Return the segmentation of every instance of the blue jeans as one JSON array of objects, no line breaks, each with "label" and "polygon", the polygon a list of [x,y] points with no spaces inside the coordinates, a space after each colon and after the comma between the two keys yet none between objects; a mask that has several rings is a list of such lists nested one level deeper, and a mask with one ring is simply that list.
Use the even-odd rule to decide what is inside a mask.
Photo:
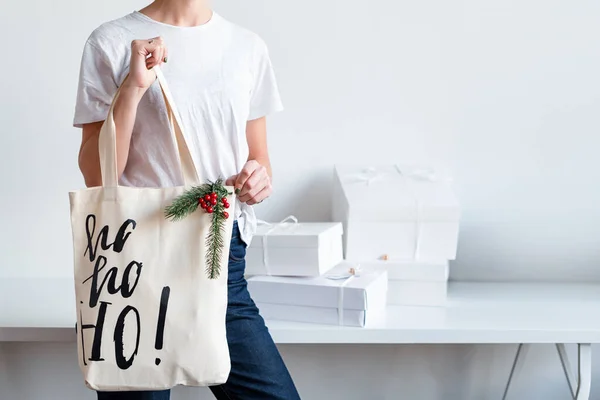
[{"label": "blue jeans", "polygon": [[[246,245],[241,239],[237,223],[235,223],[232,236],[229,259],[228,274],[228,304],[226,320],[227,337],[230,353],[232,368],[227,383],[209,388],[218,400],[299,400],[300,398],[292,379],[247,289],[247,283],[244,277]],[[170,390],[162,391],[128,392],[98,392],[98,400],[169,400]]]}]

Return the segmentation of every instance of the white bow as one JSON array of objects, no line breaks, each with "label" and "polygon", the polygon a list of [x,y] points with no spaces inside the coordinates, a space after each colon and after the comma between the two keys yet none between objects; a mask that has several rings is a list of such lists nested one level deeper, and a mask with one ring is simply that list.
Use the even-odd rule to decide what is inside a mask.
[{"label": "white bow", "polygon": [[350,181],[357,183],[365,183],[368,187],[374,180],[382,179],[385,175],[385,173],[373,167],[368,167],[359,173],[354,175],[350,176]]}]

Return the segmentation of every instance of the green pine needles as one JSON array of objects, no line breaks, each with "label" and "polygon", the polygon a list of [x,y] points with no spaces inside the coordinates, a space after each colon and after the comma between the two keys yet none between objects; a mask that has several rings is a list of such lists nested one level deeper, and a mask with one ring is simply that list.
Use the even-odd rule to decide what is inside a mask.
[{"label": "green pine needles", "polygon": [[207,251],[206,252],[206,272],[209,279],[218,279],[220,275],[220,262],[224,246],[223,232],[225,227],[225,218],[219,216],[219,213],[213,213],[212,221],[209,232],[206,238]]},{"label": "green pine needles", "polygon": [[229,217],[227,210],[230,206],[226,197],[231,195],[223,184],[223,179],[218,179],[217,181],[204,184],[199,186],[193,187],[175,199],[172,204],[166,207],[165,212],[165,217],[172,221],[179,221],[201,208],[206,212],[212,215],[212,219],[208,234],[206,238],[206,272],[209,279],[218,279],[220,275],[220,263],[225,243],[223,237],[226,225],[226,221]]}]

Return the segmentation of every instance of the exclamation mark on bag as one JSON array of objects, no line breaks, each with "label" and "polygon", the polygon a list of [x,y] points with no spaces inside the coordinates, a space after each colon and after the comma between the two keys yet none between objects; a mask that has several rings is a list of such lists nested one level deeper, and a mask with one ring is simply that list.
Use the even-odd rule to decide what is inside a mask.
[{"label": "exclamation mark on bag", "polygon": [[[164,287],[162,291],[159,311],[157,327],[155,346],[156,350],[161,350],[163,347],[165,322],[168,303],[170,292],[170,287]],[[158,366],[161,362],[161,358],[156,358],[154,363]]]}]

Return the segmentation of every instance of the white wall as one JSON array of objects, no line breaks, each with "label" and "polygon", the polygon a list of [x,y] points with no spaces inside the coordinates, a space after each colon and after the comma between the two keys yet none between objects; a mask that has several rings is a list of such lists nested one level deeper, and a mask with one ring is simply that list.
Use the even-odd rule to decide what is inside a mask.
[{"label": "white wall", "polygon": [[[287,110],[270,120],[270,143],[276,178],[277,194],[259,209],[262,218],[275,219],[293,213],[305,220],[329,219],[328,191],[333,163],[361,160],[364,164],[413,161],[451,170],[464,210],[458,262],[451,267],[454,280],[600,280],[600,216],[596,205],[600,203],[599,120],[596,113],[600,104],[600,3],[593,0],[523,0],[323,1],[311,0],[295,1],[215,1],[221,14],[260,33],[269,44]],[[0,197],[0,276],[70,276],[72,267],[67,191],[83,186],[75,165],[80,133],[70,128],[81,48],[89,32],[101,22],[141,7],[144,1],[0,0],[0,36],[2,40],[0,111],[0,175],[4,188]],[[307,398],[387,398],[449,399],[486,398],[487,389],[496,396],[507,371],[510,347],[339,347],[285,346],[285,353]],[[0,351],[10,360],[0,365],[11,376],[10,388],[24,400],[44,398],[45,387],[68,381],[65,398],[83,398],[70,347],[49,345],[3,345]],[[541,346],[531,357],[525,373],[534,383],[530,391],[522,382],[514,399],[559,399],[566,393],[549,347]],[[318,394],[340,386],[340,394]],[[400,380],[394,383],[387,379],[392,371]],[[25,372],[35,358],[39,358],[31,372]],[[359,371],[366,385],[357,384]],[[55,358],[64,369],[52,367]],[[307,192],[314,201],[302,200]],[[0,399],[7,394],[2,384]]]}]

